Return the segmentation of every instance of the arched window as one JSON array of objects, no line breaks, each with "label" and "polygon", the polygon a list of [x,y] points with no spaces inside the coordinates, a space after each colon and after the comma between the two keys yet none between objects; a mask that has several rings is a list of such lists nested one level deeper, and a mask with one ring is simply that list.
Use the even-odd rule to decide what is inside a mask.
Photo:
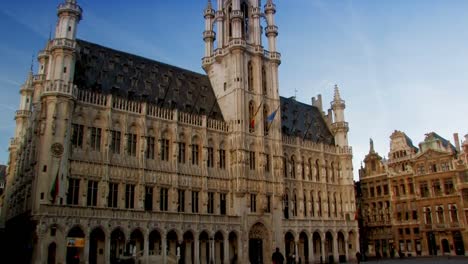
[{"label": "arched window", "polygon": [[317,182],[320,181],[320,166],[318,158],[315,163],[316,176],[316,180]]},{"label": "arched window", "polygon": [[329,180],[329,175],[328,162],[329,161],[325,160],[325,169],[324,167],[325,171],[325,176],[326,182],[329,182],[330,178]]},{"label": "arched window", "polygon": [[253,90],[253,68],[252,63],[250,60],[248,63],[248,90],[251,91]]},{"label": "arched window", "polygon": [[319,192],[318,195],[318,216],[321,217],[322,215],[322,201],[321,192]]},{"label": "arched window", "polygon": [[334,162],[331,162],[331,181],[334,182],[335,182],[335,173]]},{"label": "arched window", "polygon": [[289,199],[287,191],[286,192],[283,198],[283,203],[284,217],[285,219],[289,219]]},{"label": "arched window", "polygon": [[249,132],[254,132],[255,130],[254,110],[254,103],[255,102],[251,101],[249,103]]},{"label": "arched window", "polygon": [[304,210],[303,208],[304,216],[305,217],[307,217],[307,210],[308,212],[307,208],[308,210],[307,205],[307,201],[306,190],[304,190],[303,193],[304,195],[303,200],[303,204]]},{"label": "arched window", "polygon": [[228,25],[228,29],[229,39],[232,38],[232,23],[230,17],[230,16],[232,12],[232,5],[229,5],[228,10],[228,16],[226,22],[227,20]]},{"label": "arched window", "polygon": [[308,178],[308,180],[312,180],[313,168],[312,158],[311,160],[310,158],[308,161],[309,165]]},{"label": "arched window", "polygon": [[311,202],[311,216],[314,217],[315,217],[315,205],[314,192],[312,191],[310,192]]},{"label": "arched window", "polygon": [[246,2],[243,2],[241,5],[241,11],[243,12],[244,18],[242,22],[242,36],[244,39],[248,39],[249,29],[249,10],[248,6]]},{"label": "arched window", "polygon": [[451,222],[455,222],[454,223],[458,222],[458,220],[457,207],[453,204],[448,206],[450,206],[450,212]]},{"label": "arched window", "polygon": [[295,179],[296,177],[296,169],[295,156],[293,156],[295,155],[291,156],[291,178]]},{"label": "arched window", "polygon": [[306,175],[305,170],[305,158],[303,155],[301,161],[301,167],[302,171],[301,175],[302,173],[302,178],[304,181],[306,177],[305,173]]},{"label": "arched window", "polygon": [[265,66],[262,66],[262,90],[264,95],[268,94],[267,93],[267,82],[266,71]]},{"label": "arched window", "polygon": [[442,205],[441,207],[440,205],[437,209],[437,213],[438,223],[443,224],[444,222],[444,213]]},{"label": "arched window", "polygon": [[335,192],[334,195],[333,199],[334,203],[334,216],[336,217],[338,216],[337,205],[337,197]]},{"label": "arched window", "polygon": [[425,223],[428,224],[432,224],[432,220],[431,209],[429,208],[425,208]]},{"label": "arched window", "polygon": [[268,110],[268,105],[265,104],[263,107],[263,116],[264,134],[265,136],[268,135],[269,127],[268,122],[267,118],[268,120],[268,114],[269,108]]},{"label": "arched window", "polygon": [[294,190],[293,203],[293,217],[296,217],[297,215],[297,199],[296,190]]},{"label": "arched window", "polygon": [[288,174],[287,169],[287,157],[286,159],[287,155],[285,154],[284,153],[283,160],[283,172],[284,178],[287,178]]}]

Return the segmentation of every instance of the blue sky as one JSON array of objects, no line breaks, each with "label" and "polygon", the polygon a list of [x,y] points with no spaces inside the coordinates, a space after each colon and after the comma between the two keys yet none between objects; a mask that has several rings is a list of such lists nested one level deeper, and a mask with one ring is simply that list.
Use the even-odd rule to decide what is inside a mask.
[{"label": "blue sky", "polygon": [[[404,131],[417,143],[424,139],[424,134],[433,131],[453,142],[452,133],[457,132],[462,136],[468,133],[467,111],[468,85],[468,1],[462,0],[441,1],[437,0],[358,0],[276,0],[277,9],[276,20],[279,29],[278,48],[282,55],[282,63],[280,67],[280,94],[286,97],[293,96],[297,89],[297,100],[310,103],[311,97],[322,94],[327,109],[332,98],[334,84],[338,84],[347,105],[346,118],[350,125],[349,140],[354,149],[354,170],[356,178],[360,162],[368,151],[369,137],[374,139],[376,150],[385,157],[389,150],[389,136],[396,129]],[[200,72],[204,47],[201,34],[204,26],[202,14],[207,0],[156,1],[152,0],[129,1],[125,0],[103,1],[84,0],[78,1],[84,10],[84,15],[78,29],[78,38]],[[14,112],[19,106],[19,87],[24,81],[31,64],[32,56],[44,47],[47,39],[56,22],[56,7],[62,0],[24,0],[20,1],[5,1],[0,7],[0,118],[0,163],[5,164],[8,159],[8,143],[14,132]]]}]

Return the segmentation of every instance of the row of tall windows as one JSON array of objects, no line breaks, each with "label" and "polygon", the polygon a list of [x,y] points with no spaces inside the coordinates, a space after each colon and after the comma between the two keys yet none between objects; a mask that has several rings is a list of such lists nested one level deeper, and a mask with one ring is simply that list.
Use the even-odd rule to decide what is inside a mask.
[{"label": "row of tall windows", "polygon": [[[190,190],[181,189],[177,189],[177,212],[184,212],[199,213],[200,205],[200,191],[192,190],[189,202],[186,198],[186,194]],[[208,192],[207,195],[208,201],[206,211],[209,214],[214,214],[217,205],[219,209],[219,214],[224,215],[227,213],[227,193],[222,193]],[[80,179],[71,178],[69,181],[67,197],[67,205],[79,205]],[[89,179],[87,189],[87,197],[86,206],[97,206],[99,187],[98,181],[90,180]],[[112,208],[119,208],[118,198],[119,200],[119,183],[112,182],[108,184],[109,191],[107,199],[107,207]],[[135,190],[136,186],[135,184],[125,184],[124,209],[135,209],[135,198],[136,194]],[[169,206],[170,200],[169,189],[165,187],[161,187],[159,190],[159,211],[169,211]],[[145,186],[144,206],[144,210],[149,211],[155,210],[153,205],[154,195],[154,186]],[[190,202],[191,207],[188,212],[186,205]],[[268,212],[270,207],[270,199],[268,199]],[[254,210],[256,207],[256,201],[254,207]]]},{"label": "row of tall windows", "polygon": [[[84,130],[84,125],[74,124],[72,126],[72,137],[71,142],[73,147],[78,148],[83,148]],[[120,131],[112,130],[110,133],[110,151],[115,154],[121,154],[122,134]],[[90,127],[90,146],[92,150],[100,151],[101,147],[102,129],[100,128]],[[136,134],[129,133],[127,135],[126,154],[135,157],[137,154],[138,138]],[[150,137],[146,137],[146,153],[145,155],[147,159],[155,159],[157,154],[156,150],[157,146],[155,137],[148,136]],[[160,160],[165,161],[169,161],[170,155],[170,140],[164,138],[159,140],[160,149],[159,150]],[[190,159],[192,165],[200,165],[200,145],[196,144],[190,144]],[[178,163],[185,164],[187,161],[187,145],[183,142],[178,142],[178,152],[177,159]],[[207,167],[211,168],[215,167],[215,151],[213,147],[207,147]],[[226,169],[226,151],[223,149],[217,149],[218,163],[218,167],[222,169]]]}]

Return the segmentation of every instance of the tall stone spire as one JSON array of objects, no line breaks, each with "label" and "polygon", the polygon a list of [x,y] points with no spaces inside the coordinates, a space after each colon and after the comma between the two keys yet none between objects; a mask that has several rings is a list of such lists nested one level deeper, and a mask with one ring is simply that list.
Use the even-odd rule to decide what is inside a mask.
[{"label": "tall stone spire", "polygon": [[347,133],[349,130],[348,124],[345,120],[344,113],[345,107],[346,109],[345,101],[341,98],[339,90],[338,85],[335,85],[334,90],[334,99],[331,103],[331,106],[334,113],[334,122],[332,125],[332,130],[335,136],[335,141],[337,145],[342,147],[344,146],[348,146]]},{"label": "tall stone spire", "polygon": [[338,85],[335,84],[334,91],[334,101],[341,101],[341,98],[339,89]]}]

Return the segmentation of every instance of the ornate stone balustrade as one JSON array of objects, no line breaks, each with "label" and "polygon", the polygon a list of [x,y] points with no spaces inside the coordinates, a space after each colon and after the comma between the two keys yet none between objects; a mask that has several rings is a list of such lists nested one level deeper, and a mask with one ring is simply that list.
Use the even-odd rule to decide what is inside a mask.
[{"label": "ornate stone balustrade", "polygon": [[57,38],[59,39],[54,39],[52,42],[52,47],[53,49],[57,48],[68,49],[75,49],[76,45],[76,41],[70,39],[62,38]]},{"label": "ornate stone balustrade", "polygon": [[118,110],[135,113],[142,113],[142,109],[141,104],[140,102],[128,100],[123,98],[116,97],[112,97],[112,108]]},{"label": "ornate stone balustrade", "polygon": [[27,110],[20,110],[16,111],[16,118],[21,117],[29,117],[31,115],[31,111]]},{"label": "ornate stone balustrade", "polygon": [[42,204],[40,211],[43,216],[77,218],[119,220],[141,220],[151,222],[156,221],[160,223],[175,223],[205,224],[224,225],[237,226],[241,224],[241,218],[237,216],[202,214],[195,214],[171,212],[159,212],[111,208],[105,208],[70,206],[48,205]]},{"label": "ornate stone balustrade", "polygon": [[307,140],[303,140],[299,137],[292,137],[283,135],[282,140],[283,144],[287,146],[294,147],[298,147],[311,150],[320,151],[324,151],[325,153],[336,154],[352,154],[352,148],[350,147],[341,147],[323,144],[324,143],[316,143],[312,141]]},{"label": "ornate stone balustrade", "polygon": [[82,12],[82,8],[80,6],[75,3],[65,2],[67,3],[62,3],[58,5],[58,13],[67,12],[71,12],[76,14],[80,16],[81,16]]},{"label": "ornate stone balustrade", "polygon": [[230,48],[235,47],[245,47],[246,45],[246,41],[242,39],[238,38],[233,38],[235,39],[230,40],[229,45]]},{"label": "ornate stone balustrade", "polygon": [[44,75],[46,74],[36,74],[38,75],[33,75],[33,83],[41,82],[45,81],[46,76]]},{"label": "ornate stone balustrade", "polygon": [[58,94],[70,96],[75,98],[78,92],[78,90],[74,84],[70,82],[65,82],[61,80],[56,80],[54,81],[48,81],[45,86],[43,95],[53,95]]},{"label": "ornate stone balustrade", "polygon": [[78,90],[77,99],[79,101],[83,103],[91,104],[95,105],[106,106],[107,104],[107,96],[103,94],[85,90]]},{"label": "ornate stone balustrade", "polygon": [[49,52],[45,50],[40,50],[42,51],[39,51],[38,55],[38,59],[39,59],[43,58],[48,57],[49,53]]},{"label": "ornate stone balustrade", "polygon": [[265,32],[268,37],[270,34],[276,36],[278,35],[278,27],[274,25],[270,26],[268,26],[267,25],[266,30]]},{"label": "ornate stone balustrade", "polygon": [[196,115],[191,114],[182,112],[178,112],[178,121],[181,123],[190,124],[188,125],[202,126],[203,124],[203,120],[202,116]]},{"label": "ornate stone balustrade", "polygon": [[242,19],[243,17],[244,16],[242,11],[240,10],[233,10],[230,14],[231,20],[236,19]]},{"label": "ornate stone balustrade", "polygon": [[209,39],[210,40],[216,39],[215,38],[216,35],[214,31],[204,31],[203,34],[203,40],[205,41]]},{"label": "ornate stone balustrade", "polygon": [[349,126],[348,122],[334,122],[336,123],[332,123],[331,126],[332,130],[347,130],[345,131],[349,130]]}]

